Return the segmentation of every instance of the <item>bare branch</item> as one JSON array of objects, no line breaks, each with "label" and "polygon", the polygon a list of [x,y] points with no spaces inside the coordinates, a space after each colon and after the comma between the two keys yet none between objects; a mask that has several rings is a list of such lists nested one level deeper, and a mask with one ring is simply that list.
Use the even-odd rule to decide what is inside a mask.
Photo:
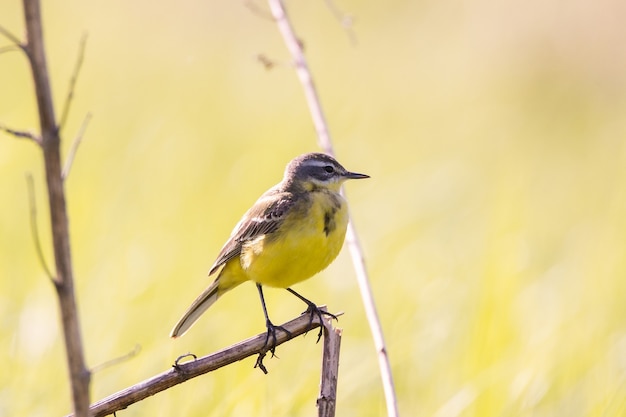
[{"label": "bare branch", "polygon": [[258,16],[266,20],[272,21],[272,23],[274,19],[273,19],[272,15],[265,10],[261,8],[252,1],[246,1],[244,4],[253,14]]},{"label": "bare branch", "polygon": [[41,266],[49,278],[53,281],[55,281],[55,279],[45,260],[39,237],[39,233],[37,223],[37,212],[33,177],[29,172],[26,177],[27,183],[27,187],[29,199],[30,217],[31,231],[38,259]]},{"label": "bare branch", "polygon": [[20,46],[16,45],[7,45],[9,46],[0,47],[0,54],[1,54],[14,51],[23,51],[23,50]]},{"label": "bare branch", "polygon": [[[372,294],[361,248],[356,231],[350,220],[347,231],[346,240],[349,247],[358,281],[364,306],[378,355],[379,365],[386,402],[388,417],[398,417],[398,408],[391,369],[382,331]],[[282,0],[268,0],[273,15],[283,39],[295,62],[296,71],[304,90],[306,101],[309,107],[318,137],[318,142],[323,150],[330,154],[334,154],[330,135],[319,97],[316,90],[312,76],[307,64],[302,47],[293,29]]]},{"label": "bare branch", "polygon": [[379,367],[381,372],[381,376],[387,407],[388,417],[397,417],[399,414],[390,363],[377,310],[369,282],[369,278],[365,265],[362,249],[355,229],[352,221],[349,221],[346,240],[353,262],[366,314],[378,356]]},{"label": "bare branch", "polygon": [[342,330],[338,328],[333,328],[331,317],[325,319],[324,324],[324,343],[322,367],[322,372],[319,396],[317,400],[318,414],[319,417],[335,417],[339,358]]},{"label": "bare branch", "polygon": [[60,152],[61,140],[55,114],[44,43],[40,0],[23,0],[27,44],[23,46],[29,59],[36,97],[44,162],[55,264],[55,279],[54,283],[59,306],[64,338],[66,359],[68,366],[74,412],[79,417],[87,417],[89,413],[89,397],[90,373],[86,366],[74,287],[74,277],[70,245],[68,215],[62,176]]},{"label": "bare branch", "polygon": [[78,133],[73,142],[68,154],[62,173],[62,178],[65,180],[69,174],[72,165],[77,151],[86,130],[88,124],[92,117],[91,113],[88,113],[85,118]]},{"label": "bare branch", "polygon": [[58,130],[56,124],[56,120],[53,103],[43,36],[43,29],[41,21],[41,12],[39,0],[23,0],[24,13],[26,29],[26,36],[27,42],[24,46],[28,56],[34,83],[41,130],[42,144],[47,146],[46,142],[59,141]]},{"label": "bare branch", "polygon": [[79,51],[68,89],[68,91],[59,124],[59,129],[63,130],[68,117],[74,95],[75,88],[76,84],[84,58],[85,51],[86,47],[87,35],[83,34],[80,42]]},{"label": "bare branch", "polygon": [[354,46],[358,43],[357,40],[356,35],[353,29],[353,24],[354,20],[353,16],[345,13],[338,9],[334,1],[332,0],[325,0],[326,5],[333,15],[341,25],[344,29],[352,44]]},{"label": "bare branch", "polygon": [[4,35],[5,37],[11,41],[14,45],[23,50],[24,50],[24,47],[20,39],[7,29],[0,25],[0,34]]},{"label": "bare branch", "polygon": [[98,365],[94,366],[91,370],[92,373],[96,373],[104,369],[114,366],[118,364],[126,361],[138,355],[141,350],[141,345],[136,344],[134,348],[130,351],[125,354],[107,361]]},{"label": "bare branch", "polygon": [[32,140],[37,143],[41,145],[41,138],[38,136],[33,132],[27,131],[23,131],[12,129],[6,126],[0,124],[0,130],[1,130],[9,134],[18,138],[23,138]]},{"label": "bare branch", "polygon": [[[265,344],[266,338],[265,332],[209,355],[183,363],[176,362],[171,369],[111,395],[91,405],[90,410],[92,417],[106,416],[114,413],[153,395],[193,378],[215,370],[253,355],[265,353],[267,349]],[[304,314],[282,325],[290,334],[279,332],[276,338],[276,345],[282,344],[315,328],[320,326],[319,320],[315,315],[312,322],[309,314]],[[327,311],[322,305],[321,310]],[[182,356],[195,356],[190,354]]]},{"label": "bare branch", "polygon": [[301,43],[296,36],[283,4],[281,0],[269,0],[269,6],[287,47],[293,59],[297,74],[303,87],[307,103],[309,107],[317,134],[319,146],[328,154],[334,155],[331,138],[318,94],[305,57]]}]

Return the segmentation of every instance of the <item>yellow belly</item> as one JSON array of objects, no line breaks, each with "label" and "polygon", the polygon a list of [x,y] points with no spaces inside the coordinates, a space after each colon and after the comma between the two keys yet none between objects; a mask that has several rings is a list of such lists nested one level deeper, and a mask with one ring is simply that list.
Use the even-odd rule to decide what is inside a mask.
[{"label": "yellow belly", "polygon": [[[240,259],[242,268],[250,280],[254,281],[267,286],[286,288],[311,277],[325,268],[334,260],[342,248],[345,236],[348,217],[346,205],[343,199],[331,198],[325,193],[316,193],[306,212],[296,213],[292,216],[288,216],[280,229],[269,235],[263,236],[244,245]],[[332,228],[325,230],[328,219],[324,220],[332,207]],[[337,200],[340,204],[337,208]]]}]

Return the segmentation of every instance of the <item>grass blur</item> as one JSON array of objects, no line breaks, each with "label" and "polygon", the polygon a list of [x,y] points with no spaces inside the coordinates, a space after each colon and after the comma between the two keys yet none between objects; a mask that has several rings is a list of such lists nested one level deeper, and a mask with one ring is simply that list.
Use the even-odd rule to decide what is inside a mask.
[{"label": "grass blur", "polygon": [[[336,6],[355,15],[355,46],[322,2],[287,2],[303,42],[326,110],[339,159],[348,169],[372,175],[370,181],[347,184],[352,213],[363,243],[394,372],[400,409],[404,416],[626,416],[626,65],[624,5],[611,0],[558,2],[419,1],[341,2]],[[94,401],[164,370],[182,353],[207,354],[265,329],[254,285],[245,285],[223,298],[179,341],[168,340],[169,329],[208,281],[205,274],[235,223],[261,192],[280,180],[284,164],[299,153],[317,150],[309,113],[274,23],[237,2],[70,2],[44,5],[45,36],[59,115],[82,33],[88,32],[87,52],[64,137],[67,150],[87,111],[94,115],[67,182],[73,254],[86,355],[92,367],[142,345],[138,357],[93,375],[92,396]],[[47,260],[52,262],[41,155],[33,144],[1,134],[0,143],[0,355],[5,359],[0,378],[0,416],[46,416],[67,414],[70,406],[63,347],[53,289],[37,261],[30,233],[25,172],[35,175],[40,235]],[[253,369],[252,358],[159,394],[122,412],[126,416],[313,416],[319,378],[321,348],[310,335],[278,348],[279,359],[266,360],[269,376]],[[337,409],[340,416],[380,416],[385,411],[376,358],[347,252],[328,269],[296,290],[336,311],[345,311],[338,325],[344,329]],[[18,52],[0,53],[0,122],[21,130],[37,126],[30,74],[24,59]],[[267,290],[270,312],[277,323],[297,315],[304,305],[283,291]],[[24,32],[19,1],[0,2],[0,24],[17,34]],[[269,72],[254,59],[262,53],[279,64]]]}]

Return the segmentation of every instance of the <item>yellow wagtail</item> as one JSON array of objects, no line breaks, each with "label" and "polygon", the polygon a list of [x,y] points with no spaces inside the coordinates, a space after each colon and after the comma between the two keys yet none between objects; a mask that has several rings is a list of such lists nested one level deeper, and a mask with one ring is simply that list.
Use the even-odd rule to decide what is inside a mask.
[{"label": "yellow wagtail", "polygon": [[267,312],[262,289],[263,285],[286,289],[306,303],[311,316],[329,313],[320,311],[314,304],[288,287],[311,277],[325,268],[335,259],[343,245],[348,221],[347,203],[339,192],[342,183],[348,179],[370,178],[368,175],[349,172],[332,157],[321,153],[308,153],[295,158],[286,167],[282,181],[264,193],[244,215],[234,229],[209,272],[209,276],[221,269],[216,279],[191,305],[170,333],[173,338],[182,336],[211,305],[225,293],[248,280],[255,282],[259,293],[268,331],[266,341],[266,347],[271,335],[274,339],[274,346],[270,349],[272,353],[276,343],[275,328],[286,330],[272,324]]}]

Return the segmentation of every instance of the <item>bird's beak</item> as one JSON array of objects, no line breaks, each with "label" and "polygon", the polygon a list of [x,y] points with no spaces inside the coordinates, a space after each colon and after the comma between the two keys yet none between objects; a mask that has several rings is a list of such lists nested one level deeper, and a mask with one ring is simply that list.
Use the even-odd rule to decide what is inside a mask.
[{"label": "bird's beak", "polygon": [[343,176],[348,179],[361,179],[370,178],[370,176],[369,175],[351,172],[346,172]]}]

